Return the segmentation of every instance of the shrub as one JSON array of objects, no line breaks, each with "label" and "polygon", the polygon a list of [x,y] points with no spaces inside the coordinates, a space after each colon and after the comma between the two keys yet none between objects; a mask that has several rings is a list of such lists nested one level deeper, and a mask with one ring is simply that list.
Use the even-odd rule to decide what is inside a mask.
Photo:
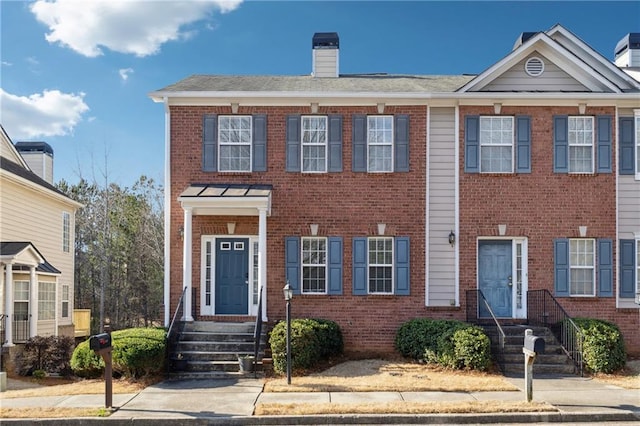
[{"label": "shrub", "polygon": [[15,359],[16,371],[21,375],[28,375],[32,374],[37,370],[41,370],[45,372],[66,375],[71,374],[70,361],[72,354],[74,342],[73,338],[66,336],[35,336],[27,341],[24,345],[20,354]]},{"label": "shrub", "polygon": [[[150,375],[160,374],[164,370],[166,339],[166,330],[158,328],[134,328],[116,331],[111,334],[113,348],[112,353],[113,373],[135,378]],[[89,340],[79,344],[72,356],[71,366],[75,374],[81,377],[99,377],[104,369],[104,361],[89,348]]]},{"label": "shrub", "polygon": [[[293,319],[291,323],[291,351],[292,369],[302,369],[309,368],[322,359],[342,353],[343,349],[342,333],[338,325],[333,321],[321,319]],[[279,321],[271,331],[269,342],[272,353],[274,371],[281,373],[286,372],[286,321]]]},{"label": "shrub", "polygon": [[586,367],[591,371],[597,373],[611,373],[624,367],[626,360],[626,352],[623,337],[618,327],[614,324],[603,320],[586,318],[575,318],[574,321],[584,334],[583,351],[583,357]]}]

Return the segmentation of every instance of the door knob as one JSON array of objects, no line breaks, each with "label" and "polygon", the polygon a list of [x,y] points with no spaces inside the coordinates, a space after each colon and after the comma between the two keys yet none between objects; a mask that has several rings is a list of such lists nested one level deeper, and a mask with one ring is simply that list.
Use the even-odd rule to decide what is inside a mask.
[{"label": "door knob", "polygon": [[512,280],[512,276],[510,276],[512,275],[508,276],[508,285],[511,286],[513,285]]}]

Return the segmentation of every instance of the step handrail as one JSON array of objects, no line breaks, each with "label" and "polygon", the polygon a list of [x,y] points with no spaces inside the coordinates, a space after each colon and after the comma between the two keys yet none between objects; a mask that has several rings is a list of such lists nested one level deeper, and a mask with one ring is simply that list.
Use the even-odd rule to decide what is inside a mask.
[{"label": "step handrail", "polygon": [[482,302],[487,309],[495,326],[498,331],[498,347],[497,360],[501,370],[504,372],[504,350],[506,335],[499,321],[493,311],[482,291],[478,289],[467,291],[467,322],[472,322],[472,318],[470,314],[471,304],[469,295],[475,293],[476,297],[475,312],[473,316],[475,323],[479,323],[479,311],[478,294]]},{"label": "step handrail", "polygon": [[[187,287],[185,286],[182,291],[181,295],[179,299],[167,332],[166,356],[167,364],[166,369],[168,374],[170,371],[170,367],[171,363],[169,359],[169,355],[172,348],[177,346],[178,341],[182,330],[176,332],[176,319],[183,313],[184,309],[184,298],[186,293]],[[183,324],[185,322],[181,321],[179,322]]]},{"label": "step handrail", "polygon": [[254,352],[253,365],[254,377],[257,378],[257,371],[256,366],[259,352],[262,333],[262,327],[263,323],[262,314],[262,300],[263,286],[261,286],[259,290],[257,312],[254,331]]}]

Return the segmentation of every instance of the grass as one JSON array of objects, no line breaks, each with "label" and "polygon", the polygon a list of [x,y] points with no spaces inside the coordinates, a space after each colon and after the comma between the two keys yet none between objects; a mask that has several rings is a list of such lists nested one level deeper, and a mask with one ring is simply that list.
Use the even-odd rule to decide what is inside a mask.
[{"label": "grass", "polygon": [[[88,394],[104,394],[105,390],[105,384],[103,379],[92,379],[88,380],[79,380],[71,382],[63,380],[63,384],[58,384],[54,381],[43,382],[43,386],[25,389],[14,390],[10,390],[0,393],[0,401],[3,399],[51,396],[62,396]],[[148,386],[161,380],[160,378],[152,378],[143,380],[135,381],[123,379],[112,380],[112,390],[114,394],[137,393]],[[37,380],[33,383],[39,383]]]},{"label": "grass", "polygon": [[631,360],[626,363],[625,368],[621,371],[617,372],[614,374],[603,374],[603,373],[594,375],[594,379],[605,382],[609,384],[628,389],[640,389],[640,360]]},{"label": "grass", "polygon": [[86,417],[107,417],[112,413],[104,408],[74,408],[52,407],[50,408],[3,408],[0,412],[0,418],[8,419],[43,418],[63,418]]}]

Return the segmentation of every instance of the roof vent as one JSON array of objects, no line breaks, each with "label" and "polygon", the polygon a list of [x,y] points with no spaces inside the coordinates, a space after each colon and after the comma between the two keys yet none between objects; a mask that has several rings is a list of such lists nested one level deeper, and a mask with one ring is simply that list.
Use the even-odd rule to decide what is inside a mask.
[{"label": "roof vent", "polygon": [[333,32],[315,33],[312,40],[313,64],[312,66],[313,70],[312,75],[315,77],[338,77],[339,73],[339,38],[337,33]]},{"label": "roof vent", "polygon": [[530,76],[535,77],[542,75],[544,71],[544,62],[540,58],[536,57],[531,57],[526,61],[525,65],[525,69],[526,73]]},{"label": "roof vent", "polygon": [[640,33],[629,33],[620,40],[616,46],[614,54],[614,61],[616,66],[621,67],[640,67]]}]

